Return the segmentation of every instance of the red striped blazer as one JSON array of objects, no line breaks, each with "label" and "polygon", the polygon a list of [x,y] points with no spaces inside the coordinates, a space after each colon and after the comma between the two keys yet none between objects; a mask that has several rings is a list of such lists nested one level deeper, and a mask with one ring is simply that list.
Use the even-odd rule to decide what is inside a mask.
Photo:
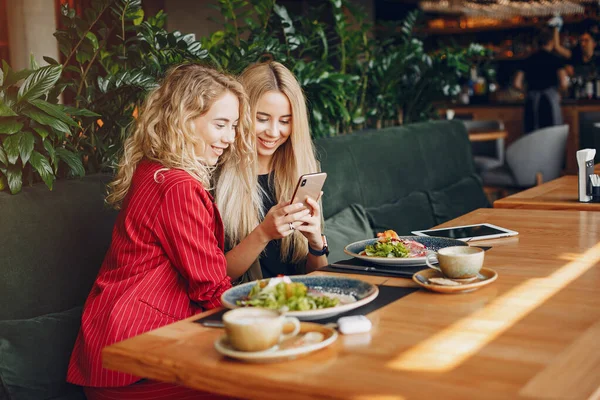
[{"label": "red striped blazer", "polygon": [[135,376],[104,369],[101,364],[101,350],[105,346],[186,318],[200,312],[220,305],[220,295],[232,285],[226,273],[226,262],[224,254],[224,231],[220,216],[211,196],[199,182],[182,170],[163,170],[160,164],[144,160],[138,166],[113,230],[111,244],[99,273],[84,306],[80,331],[71,356],[67,377],[68,382],[83,386],[106,387],[126,386],[141,379]]}]

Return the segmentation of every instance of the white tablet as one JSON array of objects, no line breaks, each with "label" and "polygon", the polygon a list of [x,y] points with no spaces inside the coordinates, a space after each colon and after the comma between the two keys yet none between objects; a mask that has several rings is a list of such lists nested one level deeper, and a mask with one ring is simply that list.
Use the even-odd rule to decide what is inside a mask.
[{"label": "white tablet", "polygon": [[444,228],[418,231],[412,231],[413,234],[420,236],[428,236],[450,238],[466,241],[470,241],[490,239],[513,236],[518,235],[518,232],[514,231],[487,223],[477,224]]}]

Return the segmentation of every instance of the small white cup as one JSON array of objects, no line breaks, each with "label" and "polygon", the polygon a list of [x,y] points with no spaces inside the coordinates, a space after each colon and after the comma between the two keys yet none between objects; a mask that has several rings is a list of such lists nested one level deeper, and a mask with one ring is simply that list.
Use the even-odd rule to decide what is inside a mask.
[{"label": "small white cup", "polygon": [[[446,277],[454,279],[462,279],[476,277],[483,265],[484,257],[484,250],[478,247],[462,246],[452,246],[440,249],[436,252],[431,252],[426,255],[426,262],[428,267],[438,270]],[[433,265],[437,258],[440,267]]]},{"label": "small white cup", "polygon": [[[232,346],[239,351],[246,351],[250,352],[267,350],[284,340],[296,336],[300,330],[300,323],[298,319],[293,317],[287,317],[278,311],[261,308],[239,308],[226,312],[223,316],[223,321],[228,338]],[[283,327],[288,324],[293,324],[293,331],[287,334],[283,334]]]},{"label": "small white cup", "polygon": [[451,109],[447,109],[446,112],[446,116],[447,120],[451,120],[453,119],[455,115],[455,111]]}]

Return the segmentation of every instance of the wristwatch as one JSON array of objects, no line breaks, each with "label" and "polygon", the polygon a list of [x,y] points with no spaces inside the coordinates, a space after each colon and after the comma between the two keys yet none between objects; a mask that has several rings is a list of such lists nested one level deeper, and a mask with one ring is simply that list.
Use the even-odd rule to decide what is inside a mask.
[{"label": "wristwatch", "polygon": [[323,246],[321,250],[316,250],[310,247],[309,243],[308,249],[310,254],[317,256],[329,255],[329,251],[326,236],[322,234]]}]

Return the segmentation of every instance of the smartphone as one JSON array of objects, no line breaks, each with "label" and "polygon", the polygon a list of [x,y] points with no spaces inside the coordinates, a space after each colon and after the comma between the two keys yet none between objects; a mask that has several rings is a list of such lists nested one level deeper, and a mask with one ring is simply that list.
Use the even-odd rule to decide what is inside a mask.
[{"label": "smartphone", "polygon": [[300,177],[297,184],[290,205],[301,201],[307,208],[311,208],[306,201],[307,195],[317,201],[320,197],[321,191],[327,176],[326,172],[321,172],[319,173],[305,174]]}]

